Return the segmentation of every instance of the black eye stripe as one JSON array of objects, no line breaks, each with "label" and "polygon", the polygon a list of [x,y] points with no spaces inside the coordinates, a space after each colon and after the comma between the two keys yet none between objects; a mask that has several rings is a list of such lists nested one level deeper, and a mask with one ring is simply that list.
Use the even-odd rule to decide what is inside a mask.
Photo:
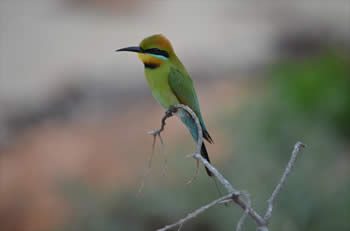
[{"label": "black eye stripe", "polygon": [[157,48],[152,48],[144,50],[145,53],[153,54],[158,55],[165,56],[163,57],[169,58],[169,56],[168,52],[167,52],[163,50],[161,50]]}]

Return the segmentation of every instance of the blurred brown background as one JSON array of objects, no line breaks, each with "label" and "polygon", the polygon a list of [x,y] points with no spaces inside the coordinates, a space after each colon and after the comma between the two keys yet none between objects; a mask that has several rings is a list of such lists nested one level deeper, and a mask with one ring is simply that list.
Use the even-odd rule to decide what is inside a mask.
[{"label": "blurred brown background", "polygon": [[[164,136],[169,157],[167,175],[163,177],[161,171],[163,158],[160,147],[157,147],[151,175],[147,181],[141,199],[136,197],[151,149],[152,139],[146,131],[159,127],[164,111],[153,99],[143,75],[143,66],[134,54],[115,54],[115,49],[136,45],[145,37],[157,33],[166,34],[193,78],[205,120],[216,144],[207,146],[213,163],[237,188],[251,192],[253,206],[262,212],[266,207],[266,201],[284,168],[294,144],[299,140],[309,145],[300,158],[280,197],[271,222],[271,230],[349,230],[350,202],[350,78],[349,44],[350,34],[350,4],[349,0],[271,1],[266,2],[234,0],[211,1],[71,0],[1,0],[0,5],[0,231],[93,230],[152,230],[177,220],[192,210],[218,197],[214,184],[201,169],[200,176],[191,186],[185,185],[195,169],[194,161],[183,158],[195,148],[193,142],[184,126],[175,118],[169,120]],[[242,212],[236,205],[226,207],[217,207],[184,225],[183,230],[232,230]],[[254,230],[254,223],[247,218],[245,230]]]}]

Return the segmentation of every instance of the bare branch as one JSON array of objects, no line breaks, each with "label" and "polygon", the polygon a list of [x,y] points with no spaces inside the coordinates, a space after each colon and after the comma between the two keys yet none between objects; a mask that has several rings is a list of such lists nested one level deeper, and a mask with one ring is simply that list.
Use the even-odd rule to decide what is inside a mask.
[{"label": "bare branch", "polygon": [[268,231],[270,230],[266,227],[268,226],[259,226],[257,229],[257,231]]},{"label": "bare branch", "polygon": [[161,145],[162,151],[164,156],[164,160],[163,164],[162,173],[164,175],[166,174],[167,162],[167,155],[162,137],[161,138],[161,133],[164,129],[166,124],[165,122],[168,118],[172,117],[175,112],[176,114],[177,108],[173,107],[171,107],[166,111],[164,116],[161,121],[161,128],[159,129],[149,131],[148,134],[153,135],[152,151],[149,157],[148,162],[148,167],[145,172],[142,182],[139,188],[138,193],[137,195],[140,196],[143,190],[145,183],[146,180],[150,173],[152,162],[153,157],[155,150],[156,139],[158,135]]},{"label": "bare branch", "polygon": [[152,151],[150,155],[149,154],[148,164],[148,168],[147,168],[143,177],[143,179],[138,191],[137,195],[140,196],[143,190],[145,183],[146,180],[150,172],[152,164],[152,161],[155,149],[156,140],[156,136],[154,136],[153,139],[152,147]]},{"label": "bare branch", "polygon": [[232,198],[232,194],[229,194],[215,200],[208,204],[190,213],[185,217],[181,219],[177,222],[173,224],[169,225],[157,230],[158,231],[165,231],[175,227],[180,226],[180,227],[186,222],[191,219],[196,217],[196,216],[217,204],[218,204],[223,201]]},{"label": "bare branch", "polygon": [[245,196],[247,200],[247,206],[244,212],[244,213],[237,224],[236,231],[241,231],[242,228],[245,220],[246,218],[249,214],[249,208],[251,207],[251,203],[250,194],[246,191],[241,191],[240,194]]},{"label": "bare branch", "polygon": [[162,152],[164,156],[164,160],[162,170],[163,177],[164,176],[166,175],[167,163],[167,154],[163,140],[160,133],[159,132],[158,136],[161,144]]},{"label": "bare branch", "polygon": [[147,133],[154,136],[156,136],[162,132],[164,130],[166,123],[165,124],[166,119],[167,119],[173,116],[173,114],[177,112],[177,107],[174,106],[174,107],[169,108],[165,113],[165,114],[161,121],[161,128],[159,129],[152,130]]},{"label": "bare branch", "polygon": [[156,139],[156,135],[153,140],[152,147],[152,151],[149,157],[148,164],[148,168],[150,169],[152,165],[153,156],[155,151]]},{"label": "bare branch", "polygon": [[[239,197],[242,193],[234,188],[222,175],[218,170],[214,167],[204,158],[200,154],[201,147],[203,142],[203,137],[202,128],[199,120],[195,113],[187,105],[178,104],[173,106],[172,110],[176,110],[173,108],[181,108],[191,115],[196,124],[198,132],[198,138],[196,146],[196,153],[186,156],[188,157],[192,157],[202,162],[224,186],[227,189],[228,193],[233,195],[232,199],[244,209],[256,222],[260,226],[265,225],[265,222],[261,216],[255,211],[250,207],[250,200],[248,200],[249,204],[248,204]],[[246,215],[243,215],[240,226],[242,225]],[[164,129],[163,126],[160,130]],[[163,125],[163,119],[162,122]]]},{"label": "bare branch", "polygon": [[[148,133],[154,136],[155,139],[158,135],[161,141],[164,154],[164,144],[159,134],[165,129],[165,120],[170,117],[180,109],[184,110],[191,115],[196,124],[198,133],[198,139],[196,145],[196,152],[185,157],[193,157],[197,162],[197,168],[195,174],[190,182],[194,180],[197,174],[198,166],[198,161],[200,161],[223,185],[228,192],[228,195],[221,197],[189,214],[175,223],[164,227],[157,231],[163,231],[179,226],[179,231],[184,223],[217,204],[222,203],[226,203],[232,201],[244,210],[244,213],[238,222],[236,230],[241,231],[245,219],[248,215],[257,223],[257,231],[268,231],[268,223],[271,216],[273,206],[288,176],[292,170],[298,153],[301,147],[306,147],[302,142],[297,142],[294,147],[291,158],[285,170],[279,183],[276,187],[268,201],[268,208],[263,219],[251,206],[251,200],[248,192],[236,190],[223,176],[220,172],[205,159],[201,156],[200,152],[203,141],[203,137],[202,128],[199,120],[195,113],[186,105],[178,104],[171,107],[166,113],[162,120],[161,128],[156,130],[151,131]],[[243,196],[247,197],[245,201],[240,197]]]},{"label": "bare branch", "polygon": [[231,184],[224,178],[218,170],[214,167],[204,158],[200,155],[200,154],[197,153],[189,155],[186,157],[192,157],[196,159],[198,159],[209,169],[218,180],[222,183],[229,193],[232,193],[232,200],[237,204],[243,209],[245,210],[249,210],[248,214],[252,217],[259,226],[264,225],[265,225],[265,222],[263,218],[253,209],[249,206],[248,207],[247,203],[240,198],[241,192],[237,190],[235,190]]},{"label": "bare branch", "polygon": [[227,189],[228,193],[232,193],[236,195],[240,195],[238,190],[234,189],[232,185],[223,177],[221,173],[204,158],[198,153],[194,153],[194,154],[187,155],[186,157],[191,157],[200,161],[208,168],[210,172],[212,172],[215,177],[221,182],[226,189]]},{"label": "bare branch", "polygon": [[196,178],[198,174],[199,170],[199,160],[197,160],[196,163],[196,168],[194,174],[191,179],[187,182],[187,184],[191,184]]},{"label": "bare branch", "polygon": [[266,226],[265,220],[252,208],[250,207],[248,207],[247,203],[246,203],[238,196],[236,196],[232,198],[235,203],[239,206],[246,211],[248,208],[248,213],[256,223],[259,227],[262,226]]},{"label": "bare branch", "polygon": [[301,148],[307,147],[306,146],[306,145],[300,142],[297,142],[294,146],[294,148],[290,159],[280,180],[280,181],[274,190],[271,196],[268,201],[268,207],[266,213],[264,217],[264,221],[265,220],[267,224],[268,222],[271,217],[274,204],[279,194],[285,183],[288,176],[291,172],[293,169],[296,159],[297,156]]}]

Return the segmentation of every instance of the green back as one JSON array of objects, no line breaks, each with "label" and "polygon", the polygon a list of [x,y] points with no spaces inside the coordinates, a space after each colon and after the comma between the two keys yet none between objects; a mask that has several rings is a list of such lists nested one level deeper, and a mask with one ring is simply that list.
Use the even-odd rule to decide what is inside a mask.
[{"label": "green back", "polygon": [[170,67],[170,71],[168,77],[168,82],[170,87],[172,91],[176,96],[180,103],[188,106],[195,112],[199,119],[203,129],[206,131],[206,128],[201,114],[198,100],[197,95],[194,88],[192,80],[186,71],[182,71],[176,68],[172,67]]}]

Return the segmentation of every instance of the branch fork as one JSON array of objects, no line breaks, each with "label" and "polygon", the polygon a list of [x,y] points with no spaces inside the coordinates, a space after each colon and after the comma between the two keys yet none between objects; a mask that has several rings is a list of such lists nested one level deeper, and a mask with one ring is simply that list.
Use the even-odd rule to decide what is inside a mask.
[{"label": "branch fork", "polygon": [[[168,109],[161,121],[161,128],[149,132],[154,138],[152,156],[153,154],[156,137],[158,136],[162,144],[164,154],[164,145],[160,134],[164,130],[166,119],[172,117],[180,108],[188,112],[194,120],[196,124],[198,132],[198,138],[196,146],[196,152],[185,156],[188,158],[194,158],[197,162],[197,168],[195,174],[189,183],[190,183],[196,178],[198,167],[198,163],[200,162],[213,173],[213,177],[216,177],[227,190],[228,194],[213,201],[188,214],[187,216],[172,224],[159,229],[156,231],[165,231],[175,227],[179,227],[178,230],[182,228],[183,224],[212,207],[218,204],[233,202],[243,209],[244,213],[238,222],[236,227],[236,231],[242,230],[242,227],[247,216],[250,216],[255,222],[257,226],[257,231],[269,231],[268,226],[270,219],[271,219],[273,207],[281,190],[285,184],[287,178],[293,169],[298,154],[301,149],[306,147],[306,145],[298,141],[295,145],[290,159],[279,182],[273,191],[270,198],[268,200],[268,206],[265,214],[263,217],[251,207],[250,193],[249,192],[236,190],[222,174],[204,158],[200,155],[200,151],[203,141],[203,135],[201,126],[198,118],[194,112],[188,106],[181,104],[177,104]],[[241,199],[245,196],[245,200]]]}]

